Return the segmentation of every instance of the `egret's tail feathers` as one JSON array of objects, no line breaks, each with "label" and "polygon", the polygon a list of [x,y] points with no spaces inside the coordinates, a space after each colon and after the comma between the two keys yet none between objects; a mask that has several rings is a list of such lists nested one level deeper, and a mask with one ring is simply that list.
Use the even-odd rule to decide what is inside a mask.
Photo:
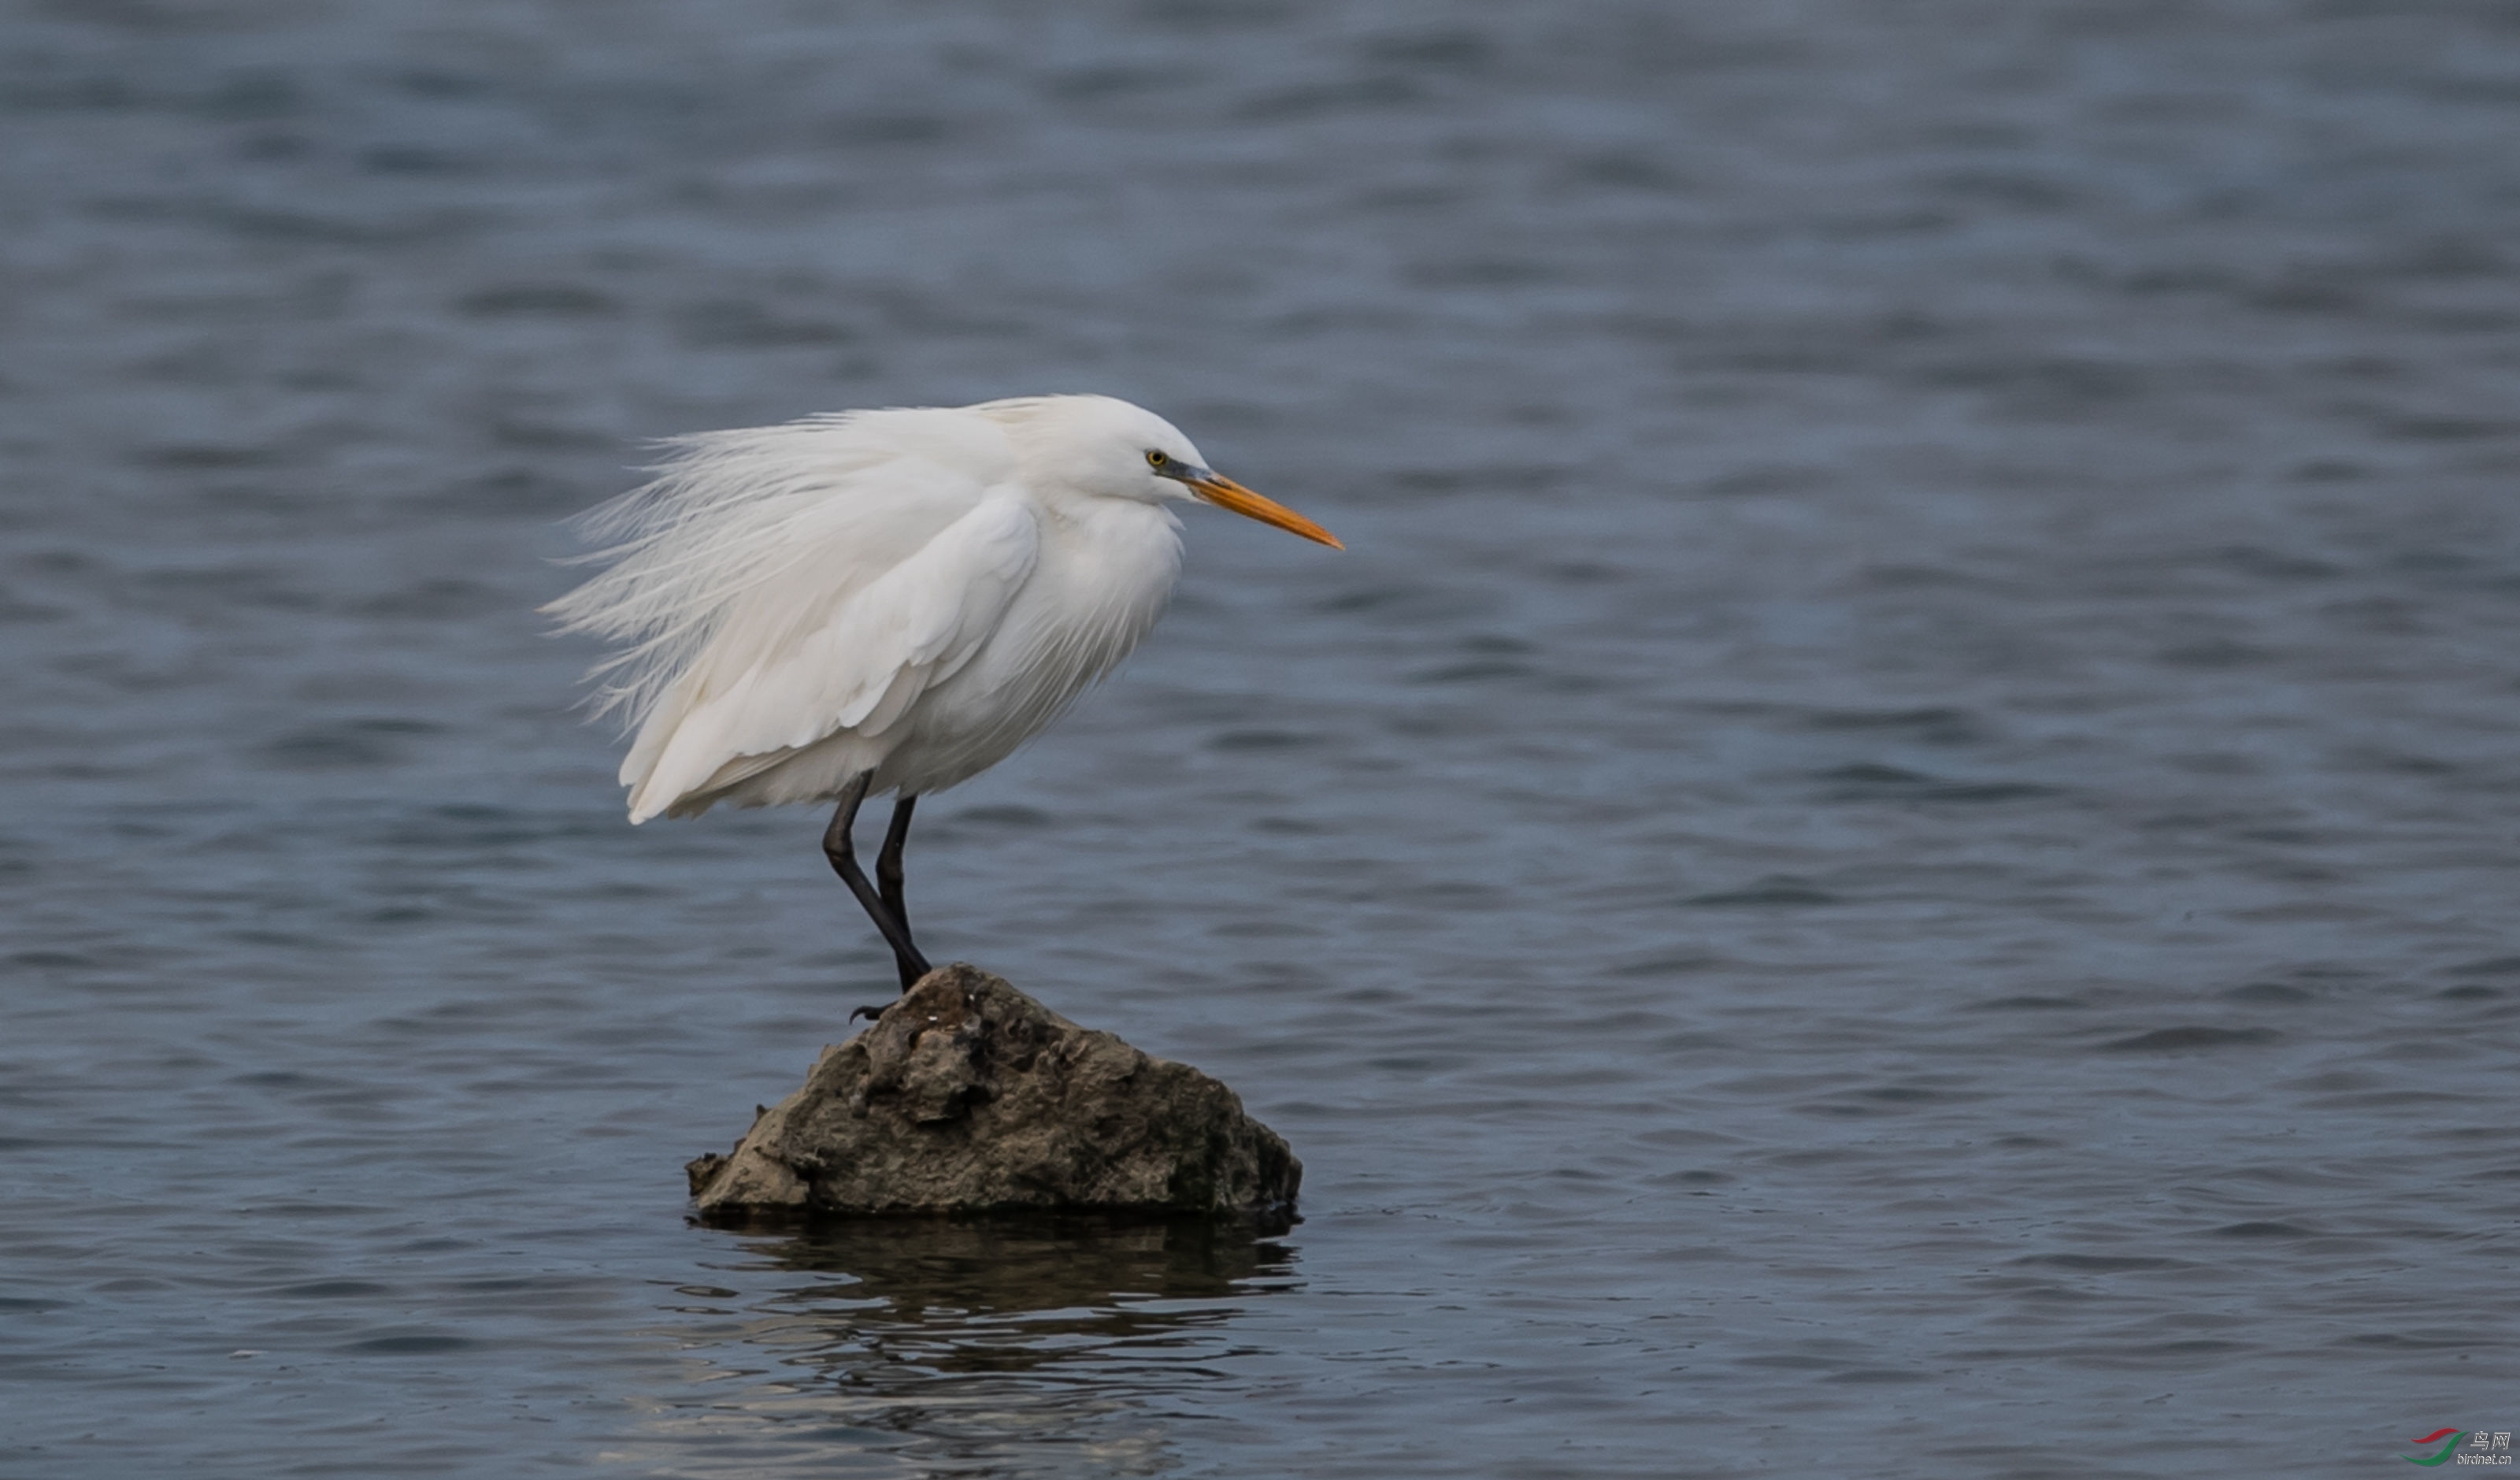
[{"label": "egret's tail feathers", "polygon": [[630,820],[635,826],[658,815],[693,816],[707,809],[724,790],[781,764],[797,753],[790,749],[773,753],[739,757],[725,762],[703,777],[691,779],[661,769],[634,785],[630,801]]}]

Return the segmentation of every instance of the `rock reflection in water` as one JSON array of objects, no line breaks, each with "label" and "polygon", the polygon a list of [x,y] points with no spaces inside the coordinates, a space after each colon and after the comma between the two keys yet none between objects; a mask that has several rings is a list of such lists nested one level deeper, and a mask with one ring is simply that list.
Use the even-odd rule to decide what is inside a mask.
[{"label": "rock reflection in water", "polygon": [[685,1373],[698,1399],[658,1406],[650,1429],[662,1442],[648,1453],[620,1456],[673,1474],[894,1474],[971,1469],[995,1475],[1154,1474],[1173,1467],[1178,1430],[1194,1425],[1204,1439],[1230,1438],[1234,1423],[1209,1412],[1203,1395],[1228,1383],[1215,1364],[1238,1353],[1231,1326],[1247,1302],[1292,1285],[1291,1252],[1249,1230],[1204,1223],[1042,1218],[998,1221],[880,1220],[729,1233],[741,1253],[678,1291],[680,1355],[705,1368]]}]

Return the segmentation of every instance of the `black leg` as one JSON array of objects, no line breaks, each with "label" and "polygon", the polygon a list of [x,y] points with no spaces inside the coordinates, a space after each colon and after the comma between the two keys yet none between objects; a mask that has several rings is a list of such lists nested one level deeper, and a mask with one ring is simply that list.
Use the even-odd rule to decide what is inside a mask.
[{"label": "black leg", "polygon": [[919,976],[930,969],[902,923],[897,919],[858,865],[854,856],[853,824],[873,775],[865,772],[851,781],[840,796],[835,814],[822,841],[826,855],[891,947],[905,974],[915,965]]},{"label": "black leg", "polygon": [[[880,898],[907,938],[911,933],[906,908],[902,856],[917,796],[906,794],[896,799],[876,870]],[[896,962],[905,993],[928,969],[923,959],[914,945],[907,956],[896,950]]]}]

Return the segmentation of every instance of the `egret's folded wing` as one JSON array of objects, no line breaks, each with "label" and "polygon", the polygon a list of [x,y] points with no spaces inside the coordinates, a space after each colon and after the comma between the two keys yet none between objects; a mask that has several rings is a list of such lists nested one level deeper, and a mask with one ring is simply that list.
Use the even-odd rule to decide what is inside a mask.
[{"label": "egret's folded wing", "polygon": [[892,727],[928,687],[957,672],[993,631],[1034,565],[1039,532],[1030,511],[1015,497],[989,497],[937,534],[917,552],[851,593],[820,620],[797,629],[734,674],[710,672],[707,653],[693,668],[690,703],[668,702],[650,722],[670,732],[640,737],[631,764],[654,757],[635,775],[625,766],[634,823],[662,812],[691,791],[728,785],[783,756],[846,731],[876,739]]},{"label": "egret's folded wing", "polygon": [[1011,474],[1014,456],[1002,432],[958,411],[922,409],[845,413],[770,426],[714,431],[671,439],[653,481],[580,516],[581,532],[609,544],[582,559],[606,569],[545,607],[566,631],[591,634],[616,646],[589,675],[601,684],[591,699],[597,713],[621,711],[652,744],[635,752],[624,773],[645,774],[678,718],[806,628],[821,624],[843,600],[916,553]]}]

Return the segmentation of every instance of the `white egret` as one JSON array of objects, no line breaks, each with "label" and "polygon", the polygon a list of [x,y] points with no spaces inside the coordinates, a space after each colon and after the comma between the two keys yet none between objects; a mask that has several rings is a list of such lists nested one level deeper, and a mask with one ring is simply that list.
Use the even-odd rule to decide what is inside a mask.
[{"label": "white egret", "polygon": [[[1108,396],[1071,395],[1002,400],[967,407],[858,411],[675,438],[654,481],[587,514],[582,527],[610,545],[585,558],[609,567],[547,607],[567,631],[591,633],[619,646],[596,670],[598,710],[625,710],[635,737],[620,770],[632,821],[698,815],[720,801],[745,806],[836,800],[823,850],[892,949],[904,990],[929,969],[907,921],[901,859],[916,799],[963,782],[1009,756],[1127,655],[1154,624],[1179,579],[1180,526],[1167,502],[1196,498],[1335,548],[1340,543],[1320,525],[1207,469],[1193,444],[1161,417]],[[872,886],[855,859],[852,828],[863,800],[897,795]]]}]

